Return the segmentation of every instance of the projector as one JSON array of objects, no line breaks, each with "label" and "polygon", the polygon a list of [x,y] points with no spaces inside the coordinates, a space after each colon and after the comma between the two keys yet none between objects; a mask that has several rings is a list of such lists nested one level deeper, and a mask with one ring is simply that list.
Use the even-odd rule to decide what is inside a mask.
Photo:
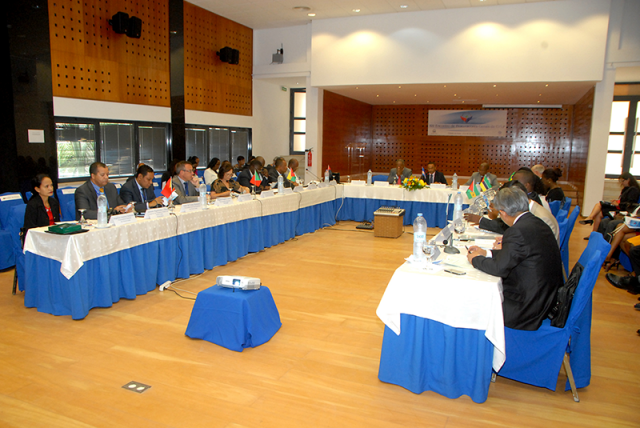
[{"label": "projector", "polygon": [[261,282],[259,278],[240,276],[225,275],[223,276],[218,276],[216,282],[218,286],[229,288],[234,288],[244,290],[256,290],[260,288]]}]

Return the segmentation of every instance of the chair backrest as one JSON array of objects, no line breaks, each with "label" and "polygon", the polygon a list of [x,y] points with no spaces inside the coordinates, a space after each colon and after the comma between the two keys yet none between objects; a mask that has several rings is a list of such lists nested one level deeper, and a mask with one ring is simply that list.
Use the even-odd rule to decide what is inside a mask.
[{"label": "chair backrest", "polygon": [[560,220],[558,220],[559,233],[559,237],[558,242],[559,248],[562,248],[563,243],[564,243],[568,227],[568,218],[565,217],[564,219]]},{"label": "chair backrest", "polygon": [[577,218],[580,213],[580,206],[576,205],[576,206],[568,218],[568,224],[567,233],[565,238],[565,242],[563,242],[563,246],[567,246],[567,250],[568,248],[568,244],[570,237],[571,234],[575,225]]},{"label": "chair backrest", "polygon": [[75,199],[71,199],[66,202],[66,203],[61,209],[62,212],[64,217],[64,221],[74,221],[76,220],[76,216]]},{"label": "chair backrest", "polygon": [[30,199],[32,197],[32,193],[31,191],[27,191],[24,193],[24,197],[23,199],[26,204]]},{"label": "chair backrest", "polygon": [[8,193],[0,194],[0,227],[4,230],[8,230],[8,226],[10,217],[10,210],[12,206],[19,205],[25,205],[21,193],[10,192]]},{"label": "chair backrest", "polygon": [[605,241],[602,235],[596,232],[592,232],[589,238],[588,244],[578,261],[584,268],[584,269],[573,298],[569,315],[565,328],[571,328],[582,313],[591,295],[603,262],[609,252],[610,244]]},{"label": "chair backrest", "polygon": [[372,177],[372,181],[387,181],[388,179],[388,175],[375,175]]},{"label": "chair backrest", "polygon": [[549,207],[552,214],[557,218],[557,214],[560,209],[561,202],[560,200],[557,200],[549,202]]},{"label": "chair backrest", "polygon": [[563,219],[567,218],[569,213],[563,209],[560,209],[555,216],[555,217],[557,221],[561,221]]},{"label": "chair backrest", "polygon": [[74,201],[76,187],[65,187],[57,189],[57,196],[60,203],[61,211],[61,220],[66,221],[70,221],[75,220],[75,203],[71,212],[68,211],[69,201]]},{"label": "chair backrest", "polygon": [[8,225],[7,229],[11,235],[12,247],[15,255],[22,251],[22,242],[20,238],[20,230],[24,225],[24,220],[26,208],[26,203],[21,205],[15,205],[10,208],[10,217],[8,221]]},{"label": "chair backrest", "polygon": [[562,208],[564,210],[568,212],[569,212],[571,206],[572,200],[572,198],[566,197],[565,198],[565,202]]}]

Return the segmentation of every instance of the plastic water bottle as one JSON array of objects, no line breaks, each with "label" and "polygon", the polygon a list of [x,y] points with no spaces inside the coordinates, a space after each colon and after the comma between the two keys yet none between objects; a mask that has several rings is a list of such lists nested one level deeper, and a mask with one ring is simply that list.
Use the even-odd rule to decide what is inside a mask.
[{"label": "plastic water bottle", "polygon": [[108,205],[106,196],[101,194],[98,198],[97,201],[98,210],[97,213],[98,227],[105,227],[107,224],[107,205]]},{"label": "plastic water bottle", "polygon": [[367,185],[372,185],[372,172],[370,169],[367,174]]},{"label": "plastic water bottle", "polygon": [[199,200],[201,208],[201,209],[206,210],[208,201],[207,200],[207,191],[206,184],[202,183],[201,183],[199,187]]},{"label": "plastic water bottle", "polygon": [[463,209],[462,211],[463,197],[461,193],[462,192],[457,192],[457,193],[454,198],[454,202],[453,221],[456,222],[456,220],[462,221],[463,217]]},{"label": "plastic water bottle", "polygon": [[422,250],[423,246],[426,241],[427,223],[424,218],[422,213],[418,213],[416,218],[413,223],[413,232],[414,236],[413,251],[413,260],[418,264],[426,262],[426,256]]},{"label": "plastic water bottle", "polygon": [[453,174],[452,183],[452,187],[451,185],[452,190],[457,190],[458,188],[458,177],[456,173]]},{"label": "plastic water bottle", "polygon": [[330,179],[330,174],[328,169],[326,169],[324,175],[324,181],[325,183],[329,183]]},{"label": "plastic water bottle", "polygon": [[[277,182],[278,193],[281,195],[284,193],[284,187],[283,176],[279,174]],[[326,177],[325,180],[326,182]]]}]

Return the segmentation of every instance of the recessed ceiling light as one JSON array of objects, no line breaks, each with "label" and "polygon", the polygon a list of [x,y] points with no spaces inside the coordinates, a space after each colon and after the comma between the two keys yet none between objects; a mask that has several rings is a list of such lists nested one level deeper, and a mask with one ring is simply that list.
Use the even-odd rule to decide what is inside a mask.
[{"label": "recessed ceiling light", "polygon": [[401,88],[401,86],[398,86],[398,88]]},{"label": "recessed ceiling light", "polygon": [[376,97],[379,97],[379,95],[376,95]]},{"label": "recessed ceiling light", "polygon": [[311,8],[307,6],[296,6],[292,8],[292,9],[296,11],[301,11],[306,12],[310,10]]},{"label": "recessed ceiling light", "polygon": [[356,87],[355,90],[356,88],[356,90],[360,88]]},{"label": "recessed ceiling light", "polygon": [[316,13],[308,13],[308,16],[313,17],[317,16],[316,15]]},{"label": "recessed ceiling light", "polygon": [[458,95],[456,94],[454,94],[454,97]]},{"label": "recessed ceiling light", "polygon": [[357,13],[360,12],[360,9],[353,9],[352,11]]},{"label": "recessed ceiling light", "polygon": [[400,5],[400,8],[404,9],[408,8],[408,5]]},{"label": "recessed ceiling light", "polygon": [[550,85],[546,84],[545,87],[548,87]]},{"label": "recessed ceiling light", "polygon": [[447,86],[448,85],[444,85],[445,89]]},{"label": "recessed ceiling light", "polygon": [[392,102],[395,103],[395,101]]},{"label": "recessed ceiling light", "polygon": [[494,88],[498,86],[494,84],[493,86]]},{"label": "recessed ceiling light", "polygon": [[414,97],[417,97],[417,94],[414,94]]}]

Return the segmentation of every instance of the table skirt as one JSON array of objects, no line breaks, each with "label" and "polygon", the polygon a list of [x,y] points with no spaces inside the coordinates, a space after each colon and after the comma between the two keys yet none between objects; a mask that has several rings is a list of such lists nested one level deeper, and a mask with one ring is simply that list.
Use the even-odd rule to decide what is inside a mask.
[{"label": "table skirt", "polygon": [[401,386],[417,394],[430,390],[449,398],[456,398],[467,394],[474,402],[481,403],[486,401],[491,380],[494,345],[485,337],[484,331],[478,330],[456,328],[434,321],[410,315],[402,314],[401,319],[402,330],[400,335],[396,335],[391,329],[385,326],[378,377],[381,381]]}]

